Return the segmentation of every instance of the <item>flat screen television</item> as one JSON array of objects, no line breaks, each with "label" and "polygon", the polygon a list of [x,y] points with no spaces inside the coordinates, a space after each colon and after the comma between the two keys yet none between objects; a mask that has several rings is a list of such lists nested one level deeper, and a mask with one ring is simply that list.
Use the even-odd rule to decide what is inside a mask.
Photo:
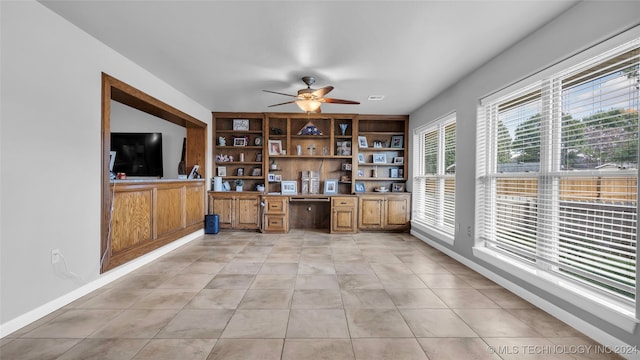
[{"label": "flat screen television", "polygon": [[111,150],[116,152],[115,162],[113,168],[113,172],[118,173],[124,173],[128,176],[163,177],[162,133],[111,133]]}]

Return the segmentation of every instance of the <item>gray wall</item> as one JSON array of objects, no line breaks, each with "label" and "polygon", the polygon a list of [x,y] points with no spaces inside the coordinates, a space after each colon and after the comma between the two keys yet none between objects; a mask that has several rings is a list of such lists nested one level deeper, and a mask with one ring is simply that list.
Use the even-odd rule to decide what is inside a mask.
[{"label": "gray wall", "polygon": [[[2,222],[0,229],[0,336],[65,304],[118,270],[100,275],[100,235],[102,171],[101,118],[101,72],[106,73],[210,125],[211,112],[153,75],[35,1],[0,1],[1,90],[0,115],[2,119],[0,138],[0,209]],[[56,267],[51,264],[51,249],[60,249],[69,268],[78,278],[65,276],[63,263]]]},{"label": "gray wall", "polygon": [[[423,237],[428,238],[469,262],[480,266],[516,285],[534,293],[545,300],[569,313],[602,330],[607,334],[628,344],[640,347],[640,333],[636,326],[636,333],[631,334],[580,309],[569,302],[545,292],[475,257],[472,252],[474,241],[475,175],[476,114],[479,99],[556,63],[561,60],[592,46],[640,23],[640,2],[586,1],[578,4],[545,26],[521,41],[428,102],[411,114],[410,121],[410,133],[417,127],[453,111],[457,111],[456,196],[456,220],[460,229],[455,235],[455,240],[453,246],[425,234],[418,234]],[[471,235],[467,234],[467,227],[471,227]]]}]

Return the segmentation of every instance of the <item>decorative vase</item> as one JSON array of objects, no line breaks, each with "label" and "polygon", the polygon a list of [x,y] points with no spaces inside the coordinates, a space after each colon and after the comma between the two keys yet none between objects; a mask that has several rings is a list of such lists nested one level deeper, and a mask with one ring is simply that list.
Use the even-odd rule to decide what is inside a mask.
[{"label": "decorative vase", "polygon": [[346,134],[346,132],[348,125],[347,123],[342,123],[338,126],[340,126],[341,134],[343,136],[347,135]]}]

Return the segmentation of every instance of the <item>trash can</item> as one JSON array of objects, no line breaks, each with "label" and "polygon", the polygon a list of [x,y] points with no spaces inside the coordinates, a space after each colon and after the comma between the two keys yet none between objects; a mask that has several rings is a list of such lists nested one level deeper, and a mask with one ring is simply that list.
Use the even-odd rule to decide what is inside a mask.
[{"label": "trash can", "polygon": [[219,231],[219,216],[218,214],[214,214],[212,215],[205,215],[205,234],[217,234]]}]

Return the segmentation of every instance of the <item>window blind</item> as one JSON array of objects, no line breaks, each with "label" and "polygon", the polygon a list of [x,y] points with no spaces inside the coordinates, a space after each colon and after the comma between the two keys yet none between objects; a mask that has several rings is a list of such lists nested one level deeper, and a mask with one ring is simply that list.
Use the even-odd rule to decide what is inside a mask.
[{"label": "window blind", "polygon": [[456,132],[455,113],[417,130],[414,134],[414,156],[413,207],[413,220],[429,228],[453,238],[455,229],[455,166]]},{"label": "window blind", "polygon": [[477,222],[478,238],[488,247],[541,270],[560,276],[628,303],[635,303],[636,289],[637,231],[638,125],[640,82],[640,50],[636,41],[555,74],[519,91],[508,94],[479,108],[477,154]]}]

